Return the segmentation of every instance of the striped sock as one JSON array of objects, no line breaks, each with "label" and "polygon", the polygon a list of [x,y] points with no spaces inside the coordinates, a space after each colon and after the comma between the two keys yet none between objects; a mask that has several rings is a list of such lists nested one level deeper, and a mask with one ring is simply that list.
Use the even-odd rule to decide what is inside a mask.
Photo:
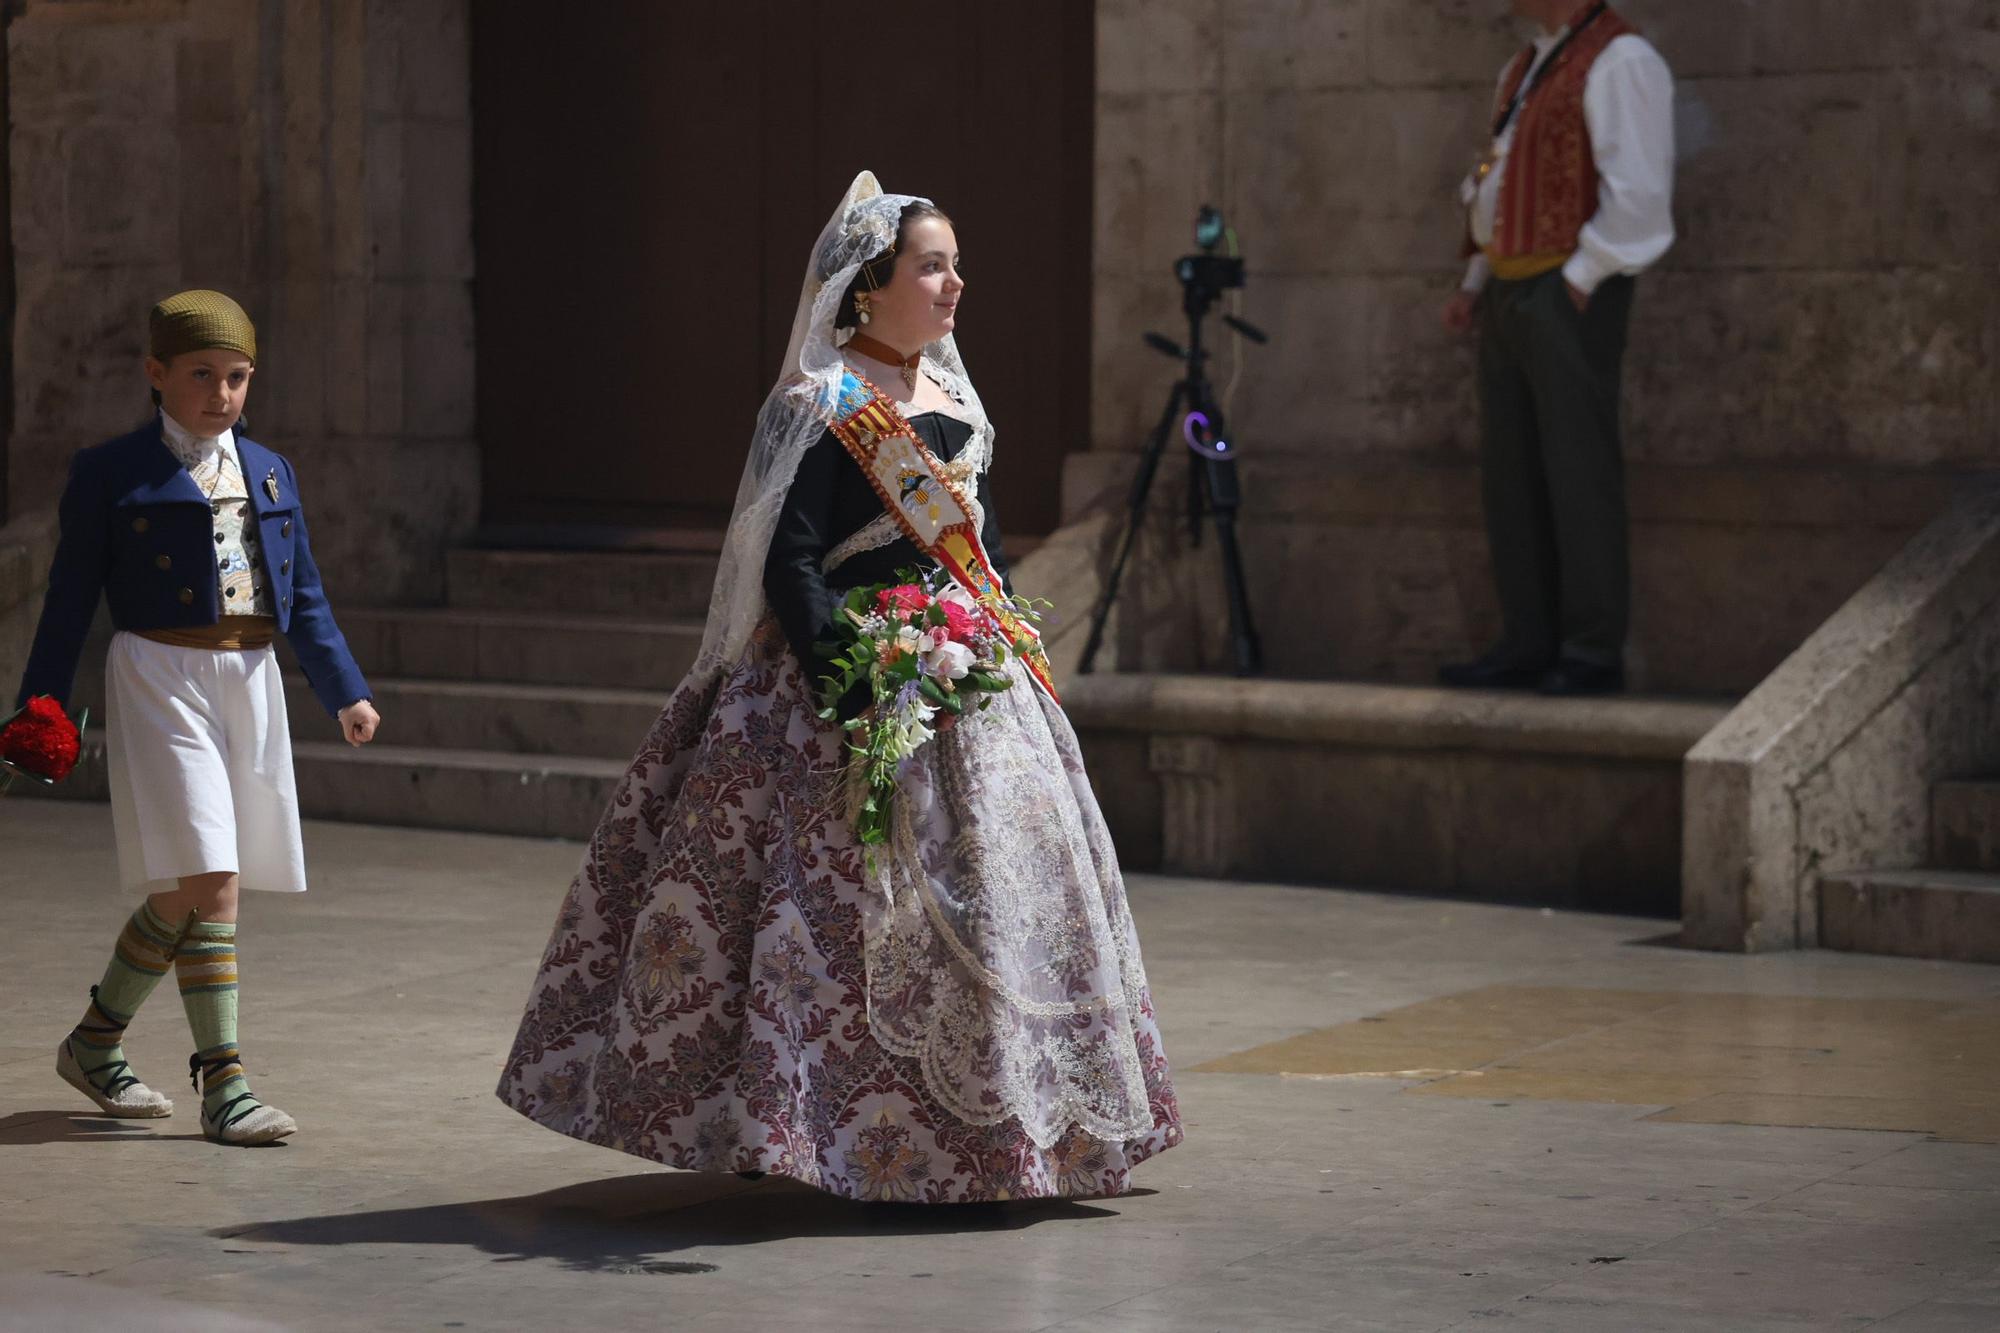
[{"label": "striped sock", "polygon": [[87,1079],[103,1094],[112,1097],[140,1080],[130,1074],[121,1041],[136,1012],[171,967],[179,930],[155,913],[149,904],[142,904],[126,922],[115,946],[113,957],[100,983],[92,988],[90,1006],[70,1037],[71,1049]]},{"label": "striped sock", "polygon": [[222,1128],[255,1110],[261,1105],[250,1092],[237,1045],[238,988],[235,923],[201,922],[194,925],[174,957],[180,993],[197,1048],[189,1067],[202,1094],[204,1119]]}]

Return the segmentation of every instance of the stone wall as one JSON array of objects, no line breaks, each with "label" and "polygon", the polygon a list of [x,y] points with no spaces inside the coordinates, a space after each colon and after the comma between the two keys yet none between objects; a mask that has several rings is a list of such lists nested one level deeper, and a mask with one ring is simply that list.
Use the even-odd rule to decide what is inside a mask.
[{"label": "stone wall", "polygon": [[[1661,48],[1678,77],[1678,245],[1640,289],[1625,387],[1635,518],[1635,676],[1653,689],[1737,692],[1752,686],[1935,512],[1968,471],[1991,467],[2000,412],[2000,301],[1995,300],[2000,251],[2000,9],[1985,0],[1931,0],[1909,8],[1855,0],[1627,0],[1622,7]],[[1093,453],[1072,459],[1065,498],[1072,513],[1122,503],[1121,484],[1175,374],[1137,335],[1183,328],[1170,261],[1189,247],[1188,223],[1199,203],[1219,203],[1238,230],[1251,276],[1239,310],[1274,335],[1270,347],[1245,349],[1231,416],[1247,455],[1246,556],[1274,670],[1296,675],[1424,679],[1440,659],[1483,641],[1495,624],[1477,505],[1471,345],[1441,331],[1438,310],[1457,279],[1455,185],[1479,146],[1495,74],[1520,41],[1499,0],[1100,0]],[[1184,469],[1175,457],[1121,644],[1123,666],[1170,670],[1219,665],[1224,649],[1211,553],[1189,553],[1169,522]]]},{"label": "stone wall", "polygon": [[255,437],[294,459],[310,510],[315,548],[337,602],[376,603],[440,598],[446,548],[476,520],[478,464],[473,435],[469,83],[464,0],[129,0],[123,3],[30,3],[7,27],[12,221],[17,294],[14,331],[15,430],[6,444],[10,509],[19,515],[51,504],[74,449],[132,428],[149,412],[142,370],[146,308],[160,296],[185,286],[214,286],[239,297],[259,325],[260,365],[246,411]]}]

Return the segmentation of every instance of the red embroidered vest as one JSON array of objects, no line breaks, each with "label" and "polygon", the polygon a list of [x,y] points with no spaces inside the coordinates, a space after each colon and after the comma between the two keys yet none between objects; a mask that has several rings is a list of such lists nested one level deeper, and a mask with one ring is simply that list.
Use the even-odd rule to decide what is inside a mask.
[{"label": "red embroidered vest", "polygon": [[[1615,11],[1608,8],[1560,51],[1551,68],[1541,72],[1518,115],[1498,195],[1493,237],[1488,252],[1500,277],[1522,277],[1555,268],[1576,250],[1581,229],[1597,210],[1599,182],[1583,105],[1590,66],[1615,38],[1637,30]],[[1501,85],[1495,114],[1510,103],[1530,68],[1535,53],[1531,47],[1516,57]],[[1580,10],[1572,22],[1579,21],[1587,10]]]}]

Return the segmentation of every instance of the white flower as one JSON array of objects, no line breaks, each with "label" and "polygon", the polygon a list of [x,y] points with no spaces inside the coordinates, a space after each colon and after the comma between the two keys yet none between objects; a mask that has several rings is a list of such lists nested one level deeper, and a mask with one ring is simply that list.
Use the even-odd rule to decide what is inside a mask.
[{"label": "white flower", "polygon": [[922,635],[915,627],[904,625],[897,632],[896,645],[901,651],[907,653],[915,653],[919,651]]},{"label": "white flower", "polygon": [[974,611],[979,607],[975,598],[959,584],[953,582],[937,595],[937,600],[959,606],[968,611]]},{"label": "white flower", "polygon": [[934,678],[956,680],[964,678],[974,665],[975,659],[973,652],[966,646],[955,642],[945,641],[923,657],[924,670]]},{"label": "white flower", "polygon": [[928,723],[936,711],[936,707],[920,699],[895,714],[884,723],[886,734],[885,752],[893,762],[899,762],[914,754],[934,736]]}]

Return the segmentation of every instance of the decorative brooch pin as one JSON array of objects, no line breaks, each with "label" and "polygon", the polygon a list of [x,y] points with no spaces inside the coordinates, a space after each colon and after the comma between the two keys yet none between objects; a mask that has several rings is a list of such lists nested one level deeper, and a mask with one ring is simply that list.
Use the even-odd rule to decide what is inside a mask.
[{"label": "decorative brooch pin", "polygon": [[278,503],[280,498],[280,490],[274,467],[269,472],[264,482],[264,487],[273,504]]}]

